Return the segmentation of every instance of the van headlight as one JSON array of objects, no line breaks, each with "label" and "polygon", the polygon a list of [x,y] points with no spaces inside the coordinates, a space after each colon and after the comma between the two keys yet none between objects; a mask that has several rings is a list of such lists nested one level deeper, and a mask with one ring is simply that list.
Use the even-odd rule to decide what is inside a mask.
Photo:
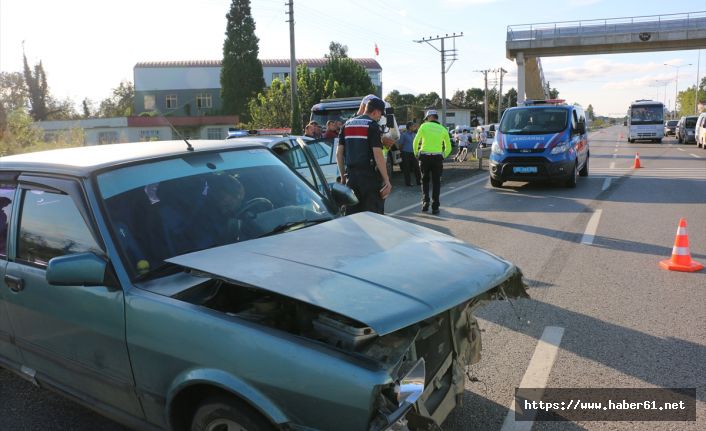
[{"label": "van headlight", "polygon": [[497,142],[498,141],[493,141],[491,147],[491,153],[497,155],[502,155],[503,153],[503,151],[499,146]]},{"label": "van headlight", "polygon": [[570,145],[569,147],[568,142],[563,142],[558,145],[551,150],[551,154],[555,155],[564,153],[570,150]]},{"label": "van headlight", "polygon": [[420,398],[424,391],[425,377],[425,360],[422,358],[411,366],[404,376],[396,382],[394,390],[396,395],[398,404],[401,406],[405,404],[413,404]]}]

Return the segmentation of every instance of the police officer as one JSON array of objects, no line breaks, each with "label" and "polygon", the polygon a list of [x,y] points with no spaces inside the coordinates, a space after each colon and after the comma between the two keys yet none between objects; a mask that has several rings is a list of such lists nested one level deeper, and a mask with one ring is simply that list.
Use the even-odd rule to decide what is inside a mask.
[{"label": "police officer", "polygon": [[429,195],[429,182],[431,179],[432,185],[432,198],[431,205],[433,214],[439,214],[439,209],[440,181],[443,168],[443,161],[452,151],[448,130],[438,122],[438,113],[434,110],[428,110],[425,116],[426,122],[420,126],[414,140],[413,145],[414,155],[419,158],[422,177],[422,186],[423,192],[422,207],[422,211],[428,211],[430,202]]},{"label": "police officer", "polygon": [[354,206],[348,207],[346,213],[351,214],[359,212],[368,211],[384,214],[384,199],[388,196],[392,189],[386,168],[386,162],[382,152],[381,130],[378,122],[385,111],[385,102],[375,96],[368,101],[363,114],[349,119],[344,125],[339,138],[339,144],[337,150],[337,161],[343,184],[347,184],[354,192],[360,202]]}]

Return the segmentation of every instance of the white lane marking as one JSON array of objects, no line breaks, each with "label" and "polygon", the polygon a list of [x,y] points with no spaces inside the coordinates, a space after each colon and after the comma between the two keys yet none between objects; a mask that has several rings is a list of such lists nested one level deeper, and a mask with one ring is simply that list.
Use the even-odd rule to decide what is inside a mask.
[{"label": "white lane marking", "polygon": [[604,181],[602,188],[602,192],[603,191],[607,190],[610,186],[611,180],[611,178],[606,178]]},{"label": "white lane marking", "polygon": [[614,169],[615,167],[615,162],[612,162],[609,167],[609,169]]},{"label": "white lane marking", "polygon": [[595,236],[600,219],[602,213],[602,209],[597,209],[593,214],[590,219],[588,223],[584,234],[581,240],[581,244],[592,245],[595,238]]},{"label": "white lane marking", "polygon": [[618,152],[618,148],[615,148],[614,151],[616,154]]},{"label": "white lane marking", "polygon": [[[564,333],[564,327],[548,326],[544,330],[520,384],[519,388],[544,388],[548,381],[550,373],[558,354],[558,350]],[[510,408],[500,431],[530,431],[533,425],[534,421],[515,421],[515,412],[517,408],[514,395],[510,404]],[[537,395],[541,397],[542,393]]]},{"label": "white lane marking", "polygon": [[676,148],[680,151],[686,151],[682,148]]},{"label": "white lane marking", "polygon": [[697,158],[701,158],[700,156],[690,153],[691,156]]},{"label": "white lane marking", "polygon": [[[448,190],[440,194],[440,198],[448,195],[465,189],[469,187],[484,181],[488,182],[488,176],[481,174],[481,178],[450,190]],[[416,203],[403,208],[388,214],[392,216],[398,215],[407,211],[414,208],[420,207],[421,203]]]}]

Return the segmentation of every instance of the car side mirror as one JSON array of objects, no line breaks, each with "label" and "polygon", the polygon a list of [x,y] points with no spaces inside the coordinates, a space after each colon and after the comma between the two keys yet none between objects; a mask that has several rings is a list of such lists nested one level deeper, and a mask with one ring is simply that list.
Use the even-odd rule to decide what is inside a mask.
[{"label": "car side mirror", "polygon": [[53,258],[48,262],[48,266],[46,272],[46,279],[48,283],[52,285],[69,286],[102,286],[108,284],[106,281],[106,271],[109,263],[103,258],[98,256],[93,253],[78,253]]},{"label": "car side mirror", "polygon": [[350,206],[358,204],[358,199],[352,189],[342,184],[338,183],[334,183],[332,186],[331,191],[335,202],[339,207],[344,205],[346,206]]}]

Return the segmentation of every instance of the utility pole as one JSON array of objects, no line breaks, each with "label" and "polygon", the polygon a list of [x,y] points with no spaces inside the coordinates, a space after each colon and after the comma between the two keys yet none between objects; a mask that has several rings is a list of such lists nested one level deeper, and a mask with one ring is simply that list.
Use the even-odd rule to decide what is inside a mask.
[{"label": "utility pole", "polygon": [[497,122],[499,123],[501,119],[502,115],[502,100],[503,96],[502,91],[503,77],[505,73],[507,73],[508,72],[501,67],[499,70],[497,70],[500,75],[499,82],[498,103],[498,113]]},{"label": "utility pole", "polygon": [[489,120],[488,105],[488,73],[494,71],[490,69],[486,69],[484,70],[477,70],[474,72],[484,73],[484,125],[487,125]]},{"label": "utility pole", "polygon": [[294,16],[293,3],[294,0],[289,0],[289,2],[284,4],[289,8],[286,14],[289,15],[289,20],[285,21],[289,23],[290,41],[290,82],[291,104],[292,111],[291,118],[291,130],[292,134],[299,135],[301,132],[302,121],[298,103],[297,88],[297,81],[296,70],[297,64],[295,52]]},{"label": "utility pole", "polygon": [[[415,40],[416,43],[426,43],[441,54],[441,66],[442,88],[442,96],[441,94],[442,103],[441,124],[446,125],[446,89],[445,76],[453,64],[457,59],[457,51],[455,47],[455,39],[459,37],[463,37],[463,31],[458,36],[455,32],[451,35],[440,36],[425,38],[420,39],[422,40]],[[452,39],[453,43],[453,49],[445,49],[445,39]],[[435,46],[430,42],[438,40],[440,41],[440,49]],[[447,69],[446,60],[450,60],[450,63]]]},{"label": "utility pole", "polygon": [[697,67],[696,82],[695,93],[694,110],[694,114],[698,114],[698,96],[699,92],[700,66],[701,50],[699,50],[698,53]]}]

